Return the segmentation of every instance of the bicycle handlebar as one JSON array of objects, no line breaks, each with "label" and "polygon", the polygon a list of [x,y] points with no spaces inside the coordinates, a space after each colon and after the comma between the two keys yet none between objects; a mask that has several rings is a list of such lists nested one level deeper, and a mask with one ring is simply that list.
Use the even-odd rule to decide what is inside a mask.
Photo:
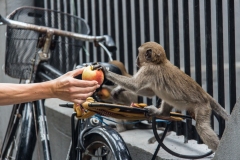
[{"label": "bicycle handlebar", "polygon": [[32,24],[22,22],[11,20],[7,18],[5,18],[0,15],[0,22],[9,26],[13,28],[27,29],[39,32],[45,33],[49,31],[50,31],[55,35],[61,36],[65,36],[75,38],[80,40],[94,42],[99,42],[108,39],[108,37],[104,36],[91,36],[77,33],[66,31],[61,30],[59,29],[42,26],[40,26]]},{"label": "bicycle handlebar", "polygon": [[[52,35],[62,36],[74,38],[79,40],[97,43],[99,45],[106,51],[111,62],[113,60],[110,52],[112,52],[116,50],[116,47],[114,42],[111,36],[107,35],[99,36],[91,36],[83,34],[71,32],[69,31],[65,31],[58,29],[49,27],[41,26],[36,25],[22,22],[17,21],[6,18],[0,15],[0,25],[4,25],[4,24],[12,28],[26,29],[35,31],[43,33],[50,33],[50,31]],[[102,42],[103,41],[105,43],[106,47],[105,47],[99,42]]]}]

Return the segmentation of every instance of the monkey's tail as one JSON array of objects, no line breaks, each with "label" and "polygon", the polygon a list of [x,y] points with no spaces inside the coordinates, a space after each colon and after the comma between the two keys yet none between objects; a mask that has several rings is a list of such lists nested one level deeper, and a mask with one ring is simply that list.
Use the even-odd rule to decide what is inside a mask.
[{"label": "monkey's tail", "polygon": [[223,118],[225,119],[223,120],[228,120],[229,116],[226,111],[217,101],[212,98],[211,97],[210,104],[212,109],[219,115]]}]

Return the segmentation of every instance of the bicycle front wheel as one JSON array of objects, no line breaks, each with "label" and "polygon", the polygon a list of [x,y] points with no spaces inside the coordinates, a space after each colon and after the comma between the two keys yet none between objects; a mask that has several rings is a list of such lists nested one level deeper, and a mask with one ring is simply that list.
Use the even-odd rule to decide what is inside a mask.
[{"label": "bicycle front wheel", "polygon": [[128,150],[126,145],[123,140],[120,136],[116,131],[111,129],[110,131],[108,130],[107,132],[103,130],[101,130],[108,134],[102,134],[101,132],[97,132],[103,128],[101,126],[96,133],[92,133],[87,136],[84,141],[84,144],[85,150],[82,154],[82,159],[85,160],[131,160],[131,157]]},{"label": "bicycle front wheel", "polygon": [[83,160],[88,160],[93,159],[91,160],[97,159],[95,160],[99,159],[114,160],[115,158],[113,151],[112,151],[110,146],[101,136],[97,135],[94,136],[89,139],[88,138],[86,145],[85,144],[86,150],[87,151],[83,153]]}]

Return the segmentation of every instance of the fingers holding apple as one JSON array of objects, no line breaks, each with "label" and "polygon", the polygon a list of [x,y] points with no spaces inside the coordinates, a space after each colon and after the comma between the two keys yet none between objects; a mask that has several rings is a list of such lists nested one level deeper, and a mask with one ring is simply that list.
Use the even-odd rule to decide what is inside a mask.
[{"label": "fingers holding apple", "polygon": [[92,65],[88,65],[90,66],[85,67],[82,74],[82,79],[85,80],[95,80],[97,81],[99,85],[102,85],[104,81],[104,73],[101,68],[97,67],[99,68],[97,68]]}]

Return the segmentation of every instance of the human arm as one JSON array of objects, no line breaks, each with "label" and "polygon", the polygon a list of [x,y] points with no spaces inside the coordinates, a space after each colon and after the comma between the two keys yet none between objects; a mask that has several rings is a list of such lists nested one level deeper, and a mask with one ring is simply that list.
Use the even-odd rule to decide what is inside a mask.
[{"label": "human arm", "polygon": [[78,69],[67,73],[56,79],[49,81],[40,83],[24,84],[1,83],[0,84],[0,105],[5,105],[21,103],[30,101],[34,101],[40,99],[53,98],[57,98],[75,103],[81,104],[85,101],[87,97],[91,96],[92,94],[99,86],[96,81],[88,81],[80,80],[73,78],[80,74],[82,74],[83,68],[82,69]]}]

